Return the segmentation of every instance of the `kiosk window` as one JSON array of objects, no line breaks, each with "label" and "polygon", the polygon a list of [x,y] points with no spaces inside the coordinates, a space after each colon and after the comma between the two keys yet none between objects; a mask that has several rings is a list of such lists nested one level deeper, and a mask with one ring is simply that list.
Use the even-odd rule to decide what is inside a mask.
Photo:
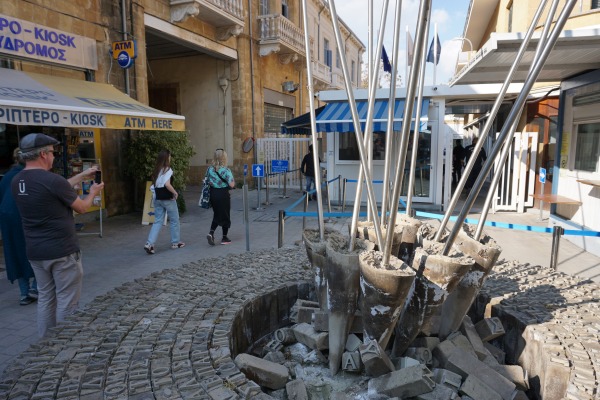
[{"label": "kiosk window", "polygon": [[577,134],[575,154],[575,169],[577,170],[594,172],[598,171],[598,163],[600,155],[600,122],[594,122],[592,123],[585,123],[576,125],[576,132]]}]

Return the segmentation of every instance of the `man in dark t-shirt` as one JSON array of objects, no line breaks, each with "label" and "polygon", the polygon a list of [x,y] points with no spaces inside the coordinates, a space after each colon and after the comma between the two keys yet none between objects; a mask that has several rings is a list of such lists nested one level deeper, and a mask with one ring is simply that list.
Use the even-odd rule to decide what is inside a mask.
[{"label": "man in dark t-shirt", "polygon": [[49,329],[77,310],[80,296],[83,272],[78,239],[76,233],[73,211],[84,214],[92,204],[94,197],[98,195],[105,185],[101,183],[92,185],[88,196],[82,199],[76,193],[73,186],[94,175],[97,168],[91,168],[73,177],[68,180],[50,171],[54,160],[54,145],[60,143],[53,138],[40,133],[34,133],[24,136],[20,143],[21,155],[27,166],[14,177],[11,183],[11,190],[21,216],[26,243],[26,253],[33,269],[38,285],[38,329],[40,337],[45,336]]},{"label": "man in dark t-shirt", "polygon": [[[309,152],[304,157],[301,164],[301,171],[304,175],[306,180],[306,192],[310,201],[311,199],[310,191],[313,186],[316,190],[315,177],[314,158],[313,145],[309,145]],[[315,200],[317,199],[316,193],[312,193],[312,199]],[[321,161],[319,158],[319,162]]]}]

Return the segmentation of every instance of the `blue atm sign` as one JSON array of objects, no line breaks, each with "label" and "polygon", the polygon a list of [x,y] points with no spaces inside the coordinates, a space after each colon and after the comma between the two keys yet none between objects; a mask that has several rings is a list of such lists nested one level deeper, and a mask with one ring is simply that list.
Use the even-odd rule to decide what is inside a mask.
[{"label": "blue atm sign", "polygon": [[129,68],[133,65],[133,61],[137,56],[137,48],[135,40],[128,40],[124,41],[112,42],[111,52],[113,57],[118,63],[121,67],[125,69]]}]

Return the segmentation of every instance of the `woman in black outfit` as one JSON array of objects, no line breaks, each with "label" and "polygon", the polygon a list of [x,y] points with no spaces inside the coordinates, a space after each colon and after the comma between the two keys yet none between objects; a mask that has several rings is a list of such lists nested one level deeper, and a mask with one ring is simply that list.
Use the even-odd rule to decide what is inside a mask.
[{"label": "woman in black outfit", "polygon": [[210,202],[214,212],[209,234],[207,236],[208,244],[215,245],[214,233],[217,226],[222,226],[223,235],[221,241],[222,246],[232,243],[227,235],[231,224],[230,215],[230,195],[229,190],[234,188],[235,184],[231,170],[227,167],[228,161],[226,152],[222,149],[217,149],[214,154],[214,158],[212,164],[207,171],[210,187]]}]

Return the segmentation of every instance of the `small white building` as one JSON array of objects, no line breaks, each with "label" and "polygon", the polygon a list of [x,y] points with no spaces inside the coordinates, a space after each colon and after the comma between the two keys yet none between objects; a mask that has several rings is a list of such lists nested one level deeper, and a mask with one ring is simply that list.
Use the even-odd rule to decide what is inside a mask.
[{"label": "small white building", "polygon": [[[491,107],[501,87],[499,84],[479,84],[477,85],[458,85],[451,87],[444,85],[424,88],[422,108],[420,117],[419,142],[417,153],[413,202],[419,207],[441,210],[445,210],[450,198],[453,139],[463,140],[463,146],[471,143],[470,131],[465,131],[462,120],[458,116],[466,114],[485,114]],[[321,154],[327,170],[327,179],[331,180],[339,176],[343,179],[357,180],[360,164],[351,113],[348,105],[346,91],[320,91],[319,100],[328,103],[317,117],[317,131],[324,132],[326,147]],[[377,89],[373,122],[374,126],[373,143],[373,178],[377,200],[381,201],[385,150],[389,89]],[[395,143],[398,143],[402,123],[406,88],[397,88],[396,95],[394,125]],[[368,89],[356,89],[354,95],[363,131],[366,120],[368,97]],[[346,202],[350,204],[354,202],[356,182],[346,184]],[[521,88],[521,83],[509,86],[506,99],[514,98]],[[406,172],[410,166],[410,155],[412,151],[411,138],[406,163]],[[405,176],[402,193],[404,201],[408,180]],[[362,201],[366,203],[367,195],[364,189]],[[414,118],[417,106],[415,102],[413,113]],[[393,162],[393,170],[397,167],[397,162]],[[490,148],[492,139],[485,145]]]}]

